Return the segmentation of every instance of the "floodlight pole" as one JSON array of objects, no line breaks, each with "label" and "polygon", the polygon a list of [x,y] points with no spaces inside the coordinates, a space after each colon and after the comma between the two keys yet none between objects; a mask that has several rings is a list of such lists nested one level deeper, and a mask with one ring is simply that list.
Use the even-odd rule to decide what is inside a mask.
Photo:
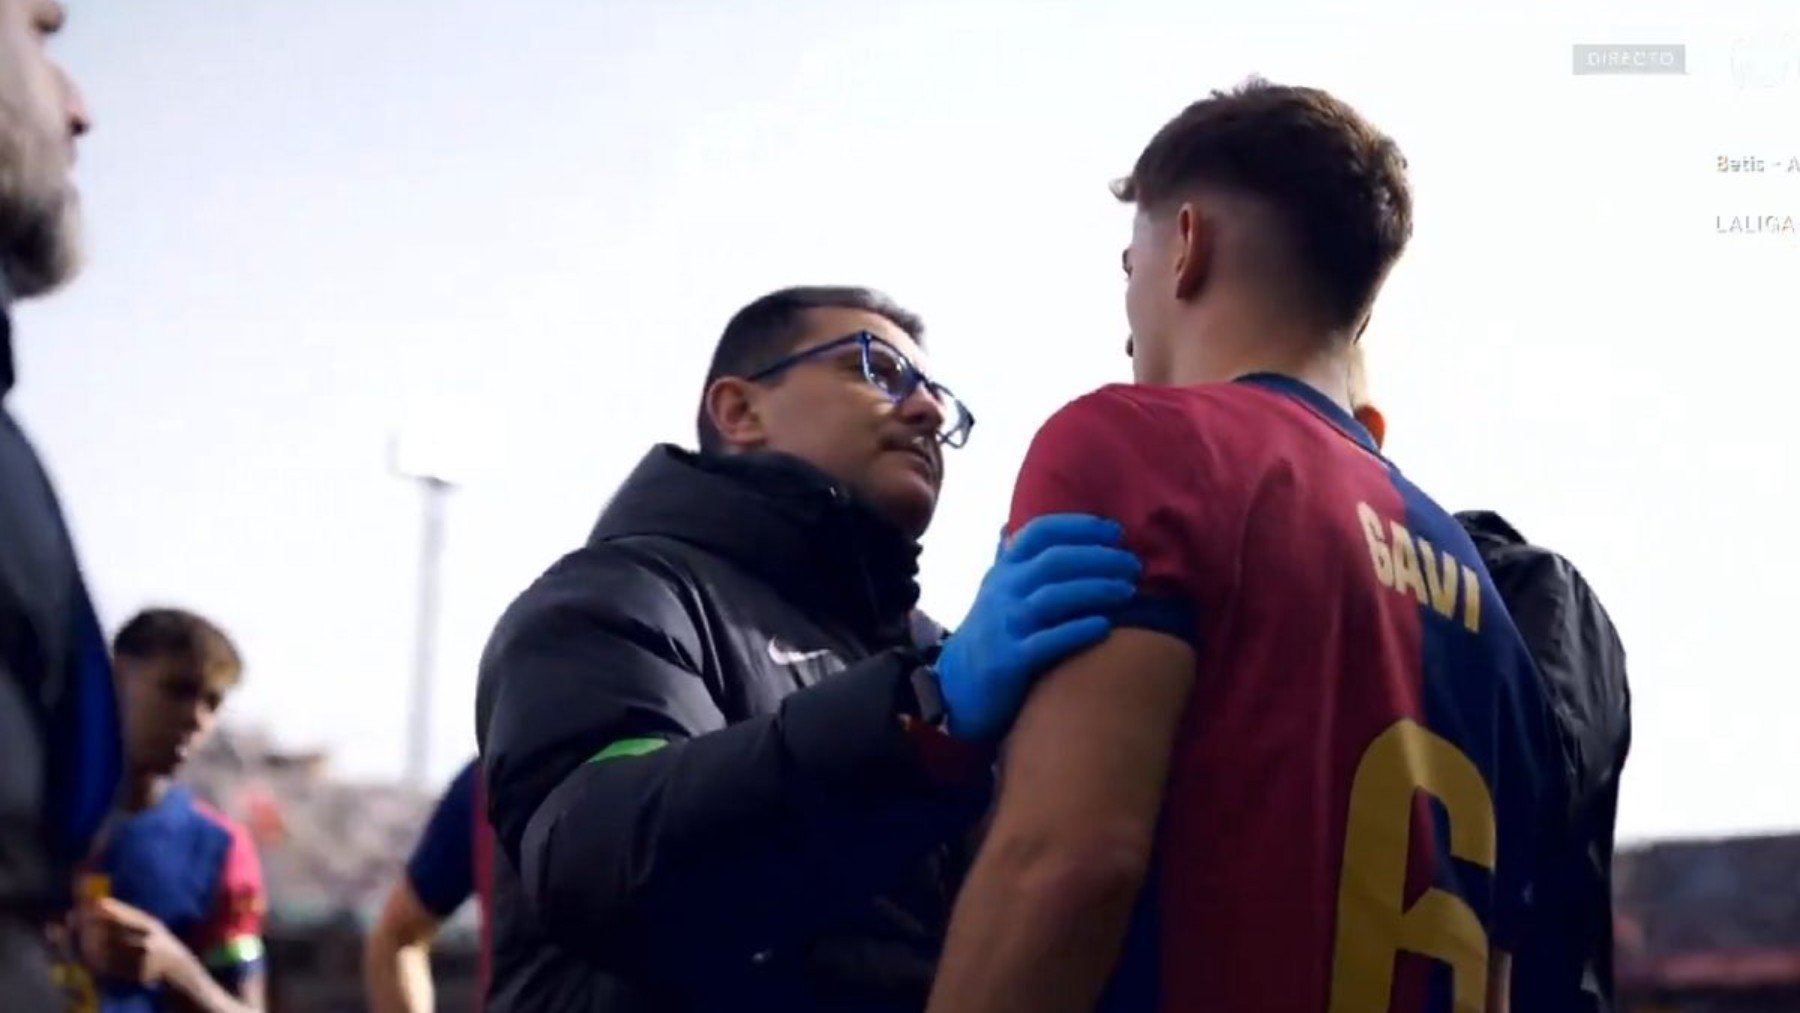
[{"label": "floodlight pole", "polygon": [[441,560],[443,551],[445,502],[454,485],[447,478],[430,474],[407,475],[422,489],[423,519],[418,578],[416,622],[405,770],[406,784],[423,790],[428,775],[430,754],[430,733],[438,619]]}]

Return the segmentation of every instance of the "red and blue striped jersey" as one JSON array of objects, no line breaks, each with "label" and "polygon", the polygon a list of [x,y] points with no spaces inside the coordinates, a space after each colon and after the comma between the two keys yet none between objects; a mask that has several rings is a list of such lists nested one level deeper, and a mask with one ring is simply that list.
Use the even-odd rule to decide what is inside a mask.
[{"label": "red and blue striped jersey", "polygon": [[[109,831],[86,873],[105,876],[109,895],[155,917],[198,957],[221,984],[234,991],[243,976],[263,965],[263,928],[267,907],[260,859],[245,828],[198,800],[186,786],[174,785],[153,806],[119,820]],[[160,988],[106,980],[100,983],[101,1009],[110,1013],[164,1009]]]},{"label": "red and blue striped jersey", "polygon": [[1484,1009],[1490,948],[1508,949],[1525,919],[1533,873],[1535,828],[1549,810],[1543,771],[1552,747],[1544,700],[1527,652],[1460,524],[1381,456],[1366,431],[1326,396],[1290,378],[1259,374],[1236,382],[1183,388],[1108,386],[1065,407],[1038,432],[1017,482],[1011,526],[1051,512],[1089,512],[1120,520],[1145,565],[1139,597],[1120,622],[1188,635],[1197,653],[1196,679],[1174,748],[1153,872],[1107,995],[1107,1008],[1142,1010],[1256,1010],[1271,1013],[1474,1013]]}]

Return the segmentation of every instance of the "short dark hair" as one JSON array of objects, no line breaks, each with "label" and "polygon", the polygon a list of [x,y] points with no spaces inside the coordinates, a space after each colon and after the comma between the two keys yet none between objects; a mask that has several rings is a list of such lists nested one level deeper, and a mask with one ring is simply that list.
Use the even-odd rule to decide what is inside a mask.
[{"label": "short dark hair", "polygon": [[1254,76],[1230,92],[1218,91],[1186,108],[1159,131],[1142,152],[1130,175],[1112,184],[1114,195],[1154,213],[1164,211],[1196,189],[1213,188],[1258,199],[1285,221],[1308,288],[1317,294],[1316,308],[1333,328],[1353,328],[1366,316],[1385,277],[1406,246],[1412,232],[1412,200],[1405,174],[1406,162],[1396,144],[1343,101],[1320,89],[1278,85]]},{"label": "short dark hair", "polygon": [[792,350],[805,334],[804,316],[807,310],[829,308],[860,310],[875,314],[892,322],[916,342],[923,344],[924,324],[919,316],[905,309],[884,294],[868,288],[848,286],[796,286],[769,293],[741,308],[728,322],[715,347],[702,389],[696,424],[699,445],[702,452],[714,453],[723,449],[722,439],[707,410],[706,393],[715,381],[723,377],[748,375],[770,364]]},{"label": "short dark hair", "polygon": [[240,655],[229,637],[217,625],[194,613],[176,608],[151,608],[138,612],[116,634],[113,644],[114,657],[143,661],[171,660],[198,669],[207,680],[232,685],[238,681],[243,666]]}]

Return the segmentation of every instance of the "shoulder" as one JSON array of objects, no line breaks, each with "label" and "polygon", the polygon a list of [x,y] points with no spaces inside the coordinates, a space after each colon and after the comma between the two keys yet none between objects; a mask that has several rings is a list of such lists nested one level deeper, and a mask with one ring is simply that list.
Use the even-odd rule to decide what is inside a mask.
[{"label": "shoulder", "polygon": [[456,805],[474,807],[479,790],[479,774],[480,762],[478,757],[466,763],[456,775],[445,790],[444,799]]},{"label": "shoulder", "polygon": [[584,547],[562,557],[519,596],[509,611],[536,612],[559,610],[632,612],[659,608],[676,600],[675,574],[645,550],[627,549],[613,543],[601,543]]},{"label": "shoulder", "polygon": [[683,600],[683,577],[672,567],[644,551],[627,550],[611,543],[585,547],[563,557],[515,599],[497,623],[486,652],[490,656],[537,637],[587,633],[661,634],[683,640],[693,624]]},{"label": "shoulder", "polygon": [[1484,510],[1471,510],[1454,513],[1454,518],[1467,534],[1486,562],[1521,562],[1561,560],[1559,557],[1540,546],[1533,545],[1508,521],[1496,512]]},{"label": "shoulder", "polygon": [[1573,566],[1565,557],[1543,546],[1531,542],[1508,520],[1496,512],[1484,510],[1459,511],[1452,516],[1465,531],[1485,559],[1532,564],[1544,563],[1573,571]]},{"label": "shoulder", "polygon": [[1629,696],[1625,672],[1626,652],[1614,620],[1580,570],[1565,556],[1528,540],[1496,512],[1466,511],[1454,515],[1469,534],[1500,597],[1540,669],[1553,686],[1564,685],[1584,699],[1598,699],[1603,689],[1619,712],[1628,708]]},{"label": "shoulder", "polygon": [[246,864],[259,865],[254,839],[245,825],[221,812],[205,802],[195,798],[190,803],[196,815],[214,828],[223,839],[224,847],[223,865],[229,867]]},{"label": "shoulder", "polygon": [[1146,583],[1161,592],[1175,586],[1191,592],[1196,569],[1193,532],[1208,527],[1201,519],[1217,510],[1216,501],[1199,495],[1196,462],[1203,459],[1186,435],[1194,431],[1187,402],[1194,396],[1187,390],[1120,385],[1102,387],[1069,403],[1044,424],[1030,445],[1014,487],[1007,530],[1015,532],[1034,519],[1051,514],[1076,513],[1107,517],[1124,527],[1127,545],[1146,561]]},{"label": "shoulder", "polygon": [[1153,444],[1157,436],[1153,418],[1147,413],[1145,392],[1127,385],[1108,385],[1077,398],[1051,415],[1037,430],[1027,450],[1015,487],[1014,520],[1020,522],[1036,514],[1067,511],[1110,513],[1104,507],[1117,508],[1119,499],[1128,495],[1126,482],[1134,486],[1156,471],[1144,465],[1157,456]]},{"label": "shoulder", "polygon": [[1162,447],[1178,440],[1187,449],[1196,440],[1208,440],[1218,434],[1231,432],[1255,416],[1258,392],[1243,385],[1226,383],[1177,388],[1124,384],[1109,384],[1071,401],[1051,416],[1038,431],[1037,440],[1090,448],[1110,447],[1122,452],[1141,456],[1159,453]]},{"label": "shoulder", "polygon": [[1126,469],[1134,463],[1156,455],[1156,446],[1164,437],[1164,427],[1159,424],[1159,400],[1147,389],[1124,385],[1108,385],[1073,400],[1052,414],[1036,431],[1028,449],[1023,469],[1026,476],[1051,476],[1073,472],[1097,476]]},{"label": "shoulder", "polygon": [[1041,428],[1039,432],[1058,431],[1076,438],[1087,436],[1109,436],[1133,433],[1154,425],[1157,419],[1167,412],[1167,396],[1157,389],[1127,384],[1113,384],[1104,386],[1072,400],[1052,415]]},{"label": "shoulder", "polygon": [[193,806],[194,815],[208,822],[229,840],[231,847],[247,847],[253,851],[257,846],[250,834],[250,829],[200,799],[191,799],[188,806]]},{"label": "shoulder", "polygon": [[[598,544],[573,552],[556,563],[513,601],[494,626],[479,660],[475,701],[478,727],[484,729],[504,699],[532,700],[533,724],[553,717],[540,711],[581,687],[602,686],[643,692],[644,679],[659,680],[672,671],[697,674],[707,670],[713,651],[699,590],[671,566],[666,573],[653,556],[635,550],[630,554],[613,544]],[[564,713],[553,716],[571,720],[577,715]]]},{"label": "shoulder", "polygon": [[1547,602],[1567,607],[1579,607],[1605,618],[1605,611],[1589,583],[1572,561],[1562,554],[1530,541],[1502,516],[1492,511],[1461,511],[1453,516],[1468,534],[1497,588],[1508,601],[1509,608],[1518,609],[1526,602]]},{"label": "shoulder", "polygon": [[[1191,490],[1196,471],[1215,471],[1218,462],[1244,456],[1245,451],[1232,449],[1247,442],[1230,435],[1245,430],[1237,421],[1246,415],[1240,404],[1244,398],[1228,384],[1175,388],[1113,383],[1071,401],[1050,417],[1036,433],[1027,452],[1022,476],[1032,481],[1080,478],[1082,482],[1102,488],[1128,482],[1160,496]],[[1177,458],[1186,465],[1178,469],[1167,466]]]}]

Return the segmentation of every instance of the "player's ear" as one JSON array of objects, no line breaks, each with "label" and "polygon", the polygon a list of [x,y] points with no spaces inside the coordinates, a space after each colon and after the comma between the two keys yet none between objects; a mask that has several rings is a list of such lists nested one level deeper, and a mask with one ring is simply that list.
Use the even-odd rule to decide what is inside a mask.
[{"label": "player's ear", "polygon": [[1173,226],[1175,234],[1174,240],[1178,245],[1175,278],[1175,294],[1177,299],[1187,301],[1195,297],[1203,286],[1210,272],[1217,237],[1214,222],[1204,215],[1197,204],[1184,202],[1176,212]]},{"label": "player's ear", "polygon": [[709,416],[723,443],[736,448],[746,448],[759,446],[767,442],[768,436],[765,422],[759,409],[758,387],[738,377],[720,377],[706,390],[705,405]]},{"label": "player's ear", "polygon": [[1372,405],[1364,404],[1354,409],[1354,417],[1370,433],[1378,448],[1384,446],[1386,425],[1384,415]]}]

